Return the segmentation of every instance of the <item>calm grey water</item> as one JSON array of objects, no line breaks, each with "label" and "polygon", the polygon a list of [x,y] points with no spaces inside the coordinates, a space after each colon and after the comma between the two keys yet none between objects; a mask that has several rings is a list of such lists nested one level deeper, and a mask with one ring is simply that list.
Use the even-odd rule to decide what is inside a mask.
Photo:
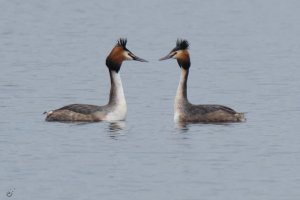
[{"label": "calm grey water", "polygon": [[[13,193],[10,199],[30,200],[34,199],[89,200],[99,199],[114,200],[124,199],[191,200],[205,199],[284,200],[298,200],[300,195],[300,135],[299,130],[300,108],[299,102],[300,94],[300,22],[300,1],[259,0],[165,1],[158,0],[146,1],[78,1],[64,0],[42,1],[0,0],[0,128],[0,199],[8,199],[7,192]],[[121,123],[94,123],[90,124],[46,123],[42,114],[46,110],[57,108],[70,103],[83,103],[103,105],[107,102],[110,84],[105,59],[119,37],[127,37],[129,49],[137,55],[150,61],[149,63],[124,62],[121,73],[129,110],[127,120]],[[194,124],[181,127],[173,123],[173,101],[180,74],[176,61],[172,60],[163,62],[156,61],[174,47],[177,38],[187,38],[191,44],[190,51],[192,64],[188,87],[188,95],[192,103],[213,103],[224,104],[247,114],[247,123],[222,125]]]}]

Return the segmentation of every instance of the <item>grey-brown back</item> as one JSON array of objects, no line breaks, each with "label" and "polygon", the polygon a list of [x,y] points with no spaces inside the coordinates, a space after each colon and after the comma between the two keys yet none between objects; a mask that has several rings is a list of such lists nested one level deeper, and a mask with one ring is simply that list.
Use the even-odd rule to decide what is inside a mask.
[{"label": "grey-brown back", "polygon": [[67,110],[82,114],[90,114],[94,113],[98,111],[100,111],[100,112],[105,110],[105,106],[100,106],[85,104],[71,104],[69,105],[68,105],[58,109],[56,110]]},{"label": "grey-brown back", "polygon": [[241,122],[245,120],[244,117],[243,113],[239,113],[232,109],[228,107],[220,105],[194,105],[189,103],[185,105],[181,115],[180,118],[181,121],[192,122]]},{"label": "grey-brown back", "polygon": [[230,114],[234,114],[238,113],[234,110],[228,107],[220,105],[208,104],[201,105],[197,105],[189,104],[186,108],[190,114],[199,114],[203,115],[214,112],[218,111],[222,111],[226,112]]}]

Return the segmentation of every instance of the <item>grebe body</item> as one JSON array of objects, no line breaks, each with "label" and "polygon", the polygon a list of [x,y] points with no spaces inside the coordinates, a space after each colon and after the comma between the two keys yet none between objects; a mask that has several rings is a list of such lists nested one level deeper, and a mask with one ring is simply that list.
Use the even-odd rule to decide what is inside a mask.
[{"label": "grebe body", "polygon": [[87,122],[108,121],[112,121],[125,120],[127,112],[127,106],[123,89],[121,78],[119,72],[123,61],[128,60],[134,60],[142,62],[147,62],[147,61],[134,55],[133,53],[126,48],[127,40],[121,38],[117,43],[108,56],[106,60],[106,64],[108,68],[110,76],[111,84],[109,99],[108,105],[101,106],[84,104],[71,104],[55,110],[46,112],[46,121],[76,121]]},{"label": "grebe body", "polygon": [[189,69],[191,65],[190,58],[188,50],[189,45],[188,41],[184,40],[177,40],[175,48],[166,56],[159,60],[164,60],[172,58],[176,59],[181,70],[180,79],[175,98],[174,107],[174,120],[177,122],[195,122],[212,123],[235,122],[241,122],[245,121],[244,113],[240,113],[228,107],[220,105],[209,105],[211,104],[203,105],[195,105],[190,103],[187,97],[187,84],[189,72]]}]

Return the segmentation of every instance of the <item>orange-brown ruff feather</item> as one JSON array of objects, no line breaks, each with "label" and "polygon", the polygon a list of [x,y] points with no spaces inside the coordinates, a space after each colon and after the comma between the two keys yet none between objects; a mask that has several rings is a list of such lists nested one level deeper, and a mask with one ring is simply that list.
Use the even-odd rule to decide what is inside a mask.
[{"label": "orange-brown ruff feather", "polygon": [[119,71],[123,61],[125,60],[123,53],[124,50],[122,46],[117,45],[117,46],[114,47],[108,56],[106,60],[106,64],[113,70],[117,71],[117,72]]},{"label": "orange-brown ruff feather", "polygon": [[174,120],[180,122],[200,122],[209,123],[232,122],[241,122],[245,121],[244,115],[243,113],[239,113],[232,109],[228,107],[220,105],[195,105],[190,103],[187,97],[187,83],[190,65],[191,65],[190,61],[190,57],[188,51],[189,43],[185,40],[177,40],[176,47],[166,56],[160,59],[161,60],[172,58],[176,59],[181,69],[181,75],[180,80],[175,98],[174,109]]}]

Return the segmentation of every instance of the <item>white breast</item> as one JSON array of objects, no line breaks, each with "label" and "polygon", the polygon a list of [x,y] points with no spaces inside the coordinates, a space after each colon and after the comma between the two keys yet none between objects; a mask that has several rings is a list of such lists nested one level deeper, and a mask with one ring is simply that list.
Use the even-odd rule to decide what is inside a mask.
[{"label": "white breast", "polygon": [[176,100],[175,99],[174,110],[174,121],[176,122],[180,121],[180,116],[182,115],[181,104]]},{"label": "white breast", "polygon": [[104,120],[110,121],[114,121],[125,120],[127,112],[127,108],[126,104],[124,105],[117,105],[112,112],[110,112],[105,116]]},{"label": "white breast", "polygon": [[175,112],[177,111],[175,109],[174,116],[174,121],[177,122],[179,121],[179,112]]}]

